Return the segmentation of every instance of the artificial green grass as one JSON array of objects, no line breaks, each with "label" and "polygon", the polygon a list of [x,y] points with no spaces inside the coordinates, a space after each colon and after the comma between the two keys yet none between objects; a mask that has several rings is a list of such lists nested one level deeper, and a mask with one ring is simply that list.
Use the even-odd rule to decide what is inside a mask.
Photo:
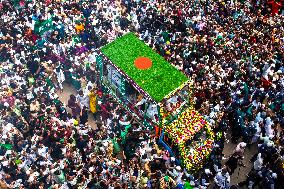
[{"label": "artificial green grass", "polygon": [[[129,33],[112,42],[101,48],[101,52],[110,59],[109,60],[123,71],[135,82],[157,102],[159,102],[167,95],[183,83],[189,79],[181,72],[169,63],[161,56],[155,52],[143,42],[138,39],[133,33]],[[135,59],[139,57],[149,57],[152,61],[152,67],[148,69],[144,70],[137,69],[134,64]]]}]

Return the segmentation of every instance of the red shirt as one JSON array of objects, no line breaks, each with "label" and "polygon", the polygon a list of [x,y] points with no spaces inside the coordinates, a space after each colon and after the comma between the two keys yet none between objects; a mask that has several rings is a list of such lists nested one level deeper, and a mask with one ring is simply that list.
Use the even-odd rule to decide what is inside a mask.
[{"label": "red shirt", "polygon": [[271,82],[270,80],[266,80],[266,79],[262,77],[262,79],[261,79],[263,87],[267,89],[268,88],[270,87],[272,83]]},{"label": "red shirt", "polygon": [[271,4],[272,8],[272,15],[278,14],[279,10],[280,6],[281,8],[281,3],[280,2],[270,1],[266,3]]}]

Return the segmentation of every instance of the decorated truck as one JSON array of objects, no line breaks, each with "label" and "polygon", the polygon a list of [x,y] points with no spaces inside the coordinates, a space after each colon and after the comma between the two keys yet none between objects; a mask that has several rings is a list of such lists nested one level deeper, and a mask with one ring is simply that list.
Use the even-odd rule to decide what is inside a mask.
[{"label": "decorated truck", "polygon": [[97,58],[97,67],[99,71],[101,85],[108,89],[108,92],[128,111],[142,124],[146,126],[150,129],[155,129],[159,144],[169,151],[170,154],[176,158],[177,162],[186,168],[191,172],[197,171],[204,163],[211,152],[214,140],[214,135],[209,124],[194,108],[194,103],[191,97],[193,84],[191,80],[169,63],[161,56],[139,39],[131,32],[100,48]]}]

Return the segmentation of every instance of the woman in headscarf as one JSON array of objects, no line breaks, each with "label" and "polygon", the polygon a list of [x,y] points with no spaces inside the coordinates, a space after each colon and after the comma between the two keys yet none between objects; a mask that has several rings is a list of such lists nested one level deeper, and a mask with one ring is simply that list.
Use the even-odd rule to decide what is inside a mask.
[{"label": "woman in headscarf", "polygon": [[81,110],[79,103],[77,101],[76,97],[72,94],[71,93],[70,98],[68,101],[68,107],[71,108],[72,112],[72,116],[75,118],[78,118],[76,117],[80,114]]},{"label": "woman in headscarf", "polygon": [[80,124],[85,125],[88,121],[88,112],[86,106],[84,106],[81,111],[80,116]]},{"label": "woman in headscarf", "polygon": [[240,161],[241,156],[237,155],[239,154],[234,153],[228,160],[225,164],[228,169],[229,174],[232,175],[234,172],[236,168],[237,170],[238,165]]}]

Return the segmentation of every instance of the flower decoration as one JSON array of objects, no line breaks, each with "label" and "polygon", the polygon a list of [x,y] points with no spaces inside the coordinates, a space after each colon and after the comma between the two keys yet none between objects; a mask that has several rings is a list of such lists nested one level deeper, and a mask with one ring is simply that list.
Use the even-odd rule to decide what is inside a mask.
[{"label": "flower decoration", "polygon": [[[178,146],[183,166],[187,169],[191,171],[196,171],[202,166],[202,162],[206,160],[210,153],[211,152],[214,140],[214,134],[211,128],[206,120],[196,111],[188,107],[172,124],[166,126],[165,131],[168,135]],[[194,145],[192,145],[189,147],[186,146],[186,142],[193,139],[196,134],[203,129],[206,133],[206,140]]]}]

